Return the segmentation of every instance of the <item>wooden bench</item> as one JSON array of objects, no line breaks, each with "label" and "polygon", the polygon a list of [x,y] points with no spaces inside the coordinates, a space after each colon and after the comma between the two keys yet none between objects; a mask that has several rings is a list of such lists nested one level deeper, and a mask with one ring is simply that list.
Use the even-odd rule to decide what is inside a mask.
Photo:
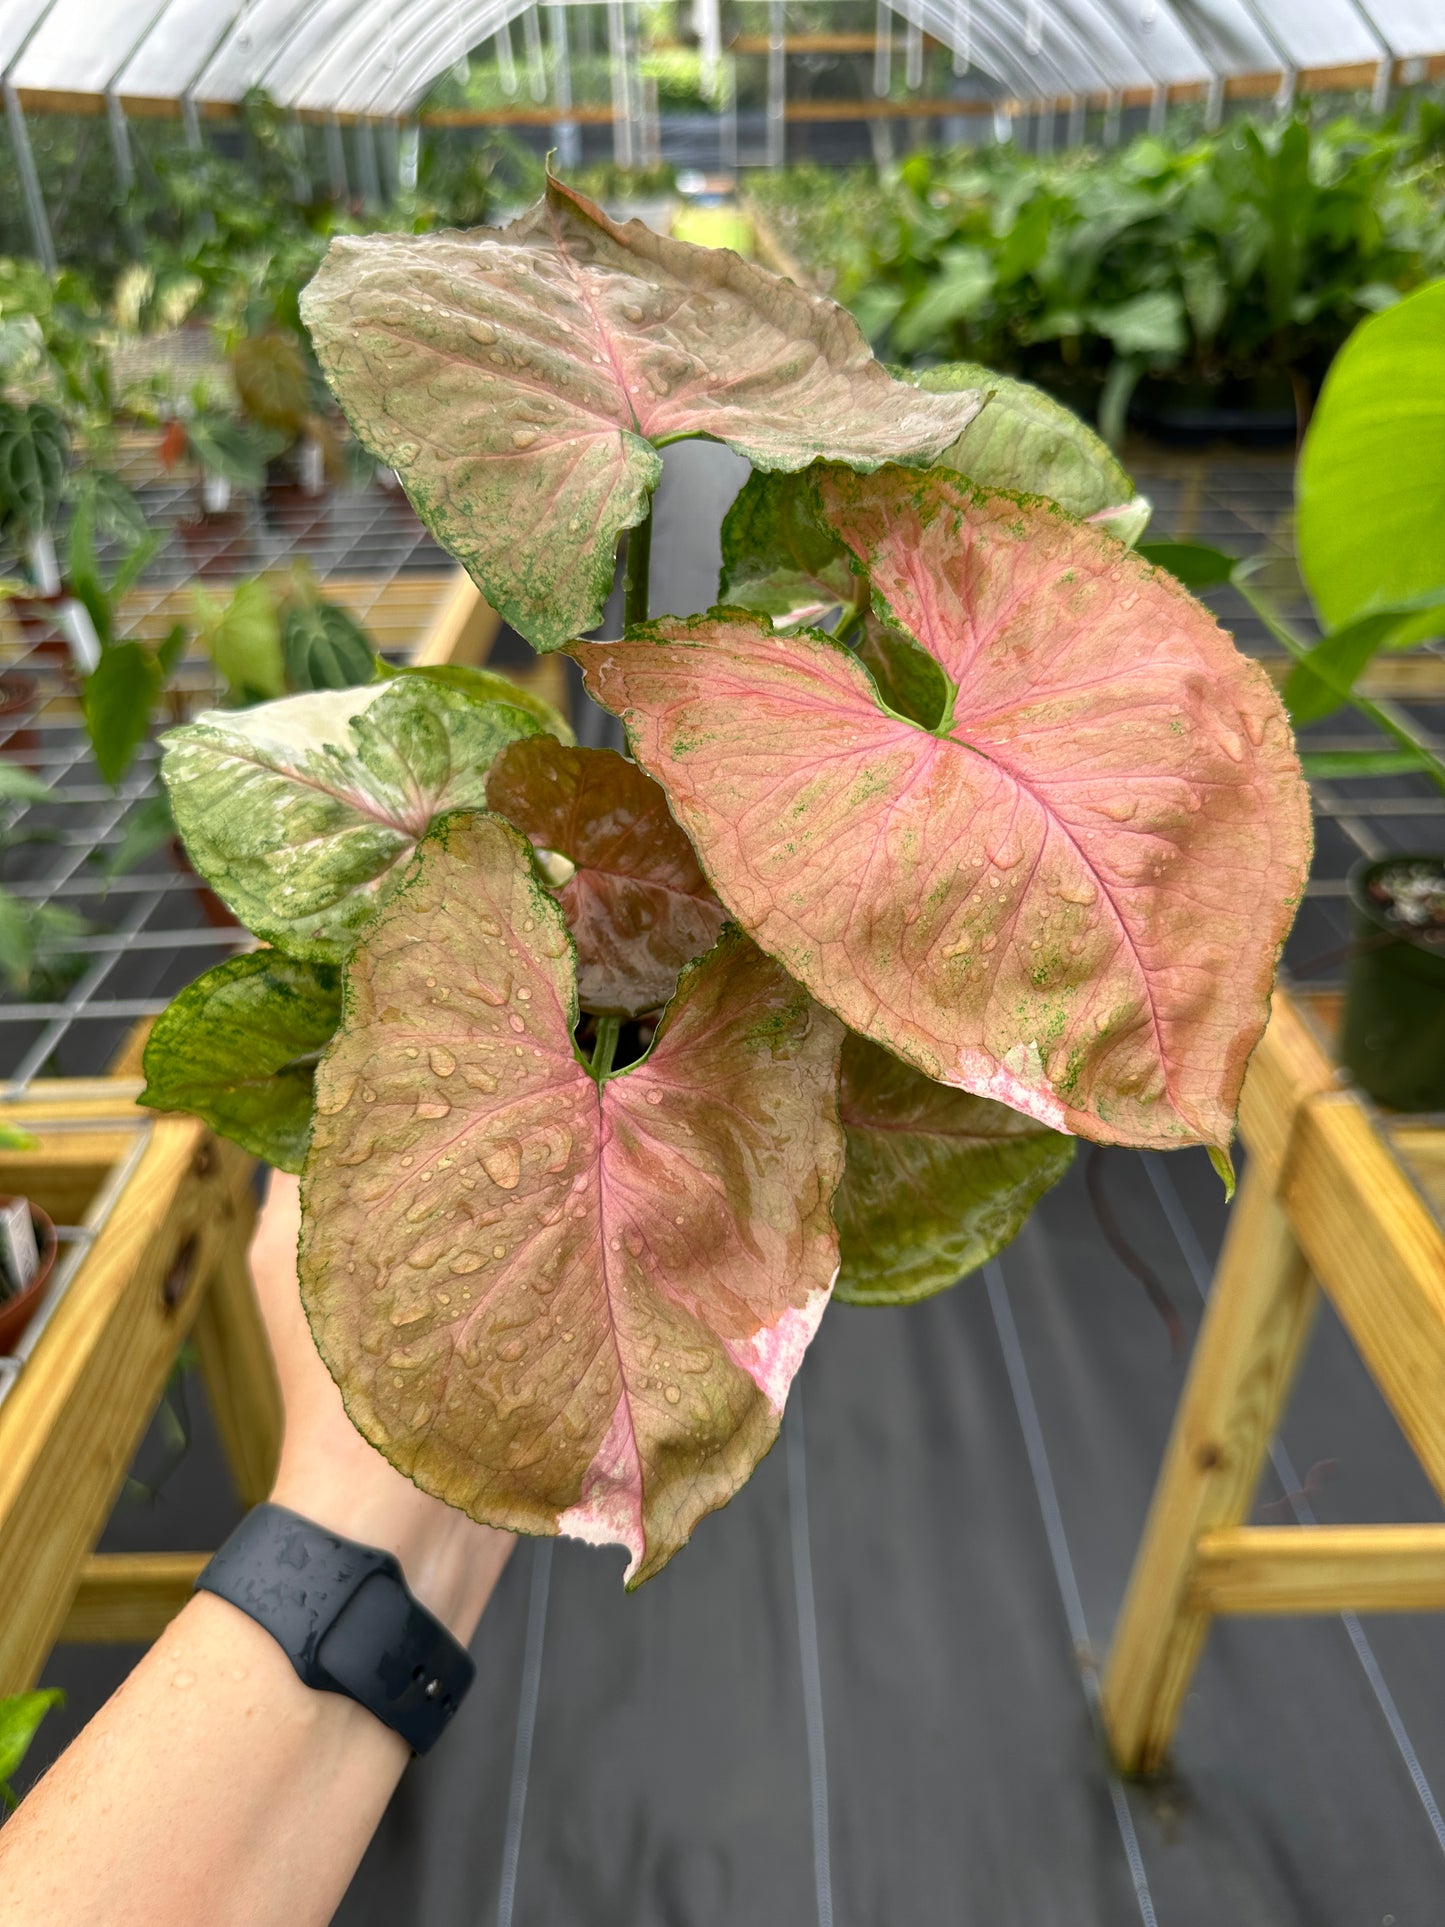
[{"label": "wooden bench", "polygon": [[1445,1525],[1247,1527],[1265,1456],[1283,1411],[1321,1289],[1328,1295],[1437,1492],[1445,1492],[1445,1123],[1382,1114],[1348,1084],[1334,1061],[1329,1037],[1336,1000],[1280,992],[1244,1088],[1239,1130],[1248,1159],[1108,1660],[1103,1689],[1103,1713],[1117,1764],[1126,1773],[1150,1773],[1163,1762],[1214,1615],[1445,1610]]}]

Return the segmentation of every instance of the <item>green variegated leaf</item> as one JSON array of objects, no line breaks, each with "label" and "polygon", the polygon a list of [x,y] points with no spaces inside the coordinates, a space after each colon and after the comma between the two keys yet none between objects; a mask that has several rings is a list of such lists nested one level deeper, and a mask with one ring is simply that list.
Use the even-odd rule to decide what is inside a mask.
[{"label": "green variegated leaf", "polygon": [[965,361],[909,373],[907,378],[928,392],[982,392],[989,397],[980,413],[934,463],[964,473],[977,484],[1045,496],[1079,518],[1095,521],[1132,546],[1149,520],[1150,507],[1105,442],[1070,410],[1033,385]]},{"label": "green variegated leaf", "polygon": [[565,745],[573,744],[575,737],[564,716],[541,696],[503,673],[471,665],[455,663],[406,665],[393,673],[397,675],[421,677],[459,691],[478,701],[505,703],[522,710],[536,721],[544,732]]},{"label": "green variegated leaf", "polygon": [[722,563],[718,602],[770,616],[779,629],[821,623],[835,608],[854,606],[867,594],[864,580],[853,571],[847,549],[814,512],[814,494],[807,471],[791,474],[753,473],[729,509],[721,530]]},{"label": "green variegated leaf", "polygon": [[859,1305],[907,1304],[943,1290],[993,1257],[1015,1236],[1042,1195],[1063,1176],[1073,1157],[1074,1141],[999,1103],[935,1083],[873,1043],[850,1032],[842,1052],[839,1108],[848,1146],[844,1177],[834,1200],[834,1218],[839,1228],[841,1268],[834,1295]]},{"label": "green variegated leaf", "polygon": [[301,1168],[310,1135],[316,1062],[340,1022],[340,978],[336,967],[295,959],[265,948],[225,961],[188,986],[157,1019],[144,1052],[146,1087],[138,1101],[157,1110],[190,1112],[271,1165],[294,1172]]},{"label": "green variegated leaf", "polygon": [[166,736],[163,769],[178,828],[197,869],[248,928],[292,954],[328,962],[342,958],[434,818],[451,810],[484,805],[487,770],[505,744],[538,731],[538,720],[511,703],[483,702],[428,678],[406,676],[351,689],[311,693],[237,712],[211,711]]},{"label": "green variegated leaf", "polygon": [[924,395],[886,374],[850,315],[833,302],[730,254],[659,236],[635,221],[621,226],[580,194],[549,176],[543,200],[506,229],[337,239],[301,301],[326,376],[363,443],[398,472],[422,519],[471,573],[494,608],[539,649],[556,649],[598,624],[613,583],[617,535],[641,522],[661,472],[660,446],[698,436],[726,443],[761,470],[793,471],[823,457],[869,471],[889,461],[926,461],[957,436],[978,407],[972,394]]}]

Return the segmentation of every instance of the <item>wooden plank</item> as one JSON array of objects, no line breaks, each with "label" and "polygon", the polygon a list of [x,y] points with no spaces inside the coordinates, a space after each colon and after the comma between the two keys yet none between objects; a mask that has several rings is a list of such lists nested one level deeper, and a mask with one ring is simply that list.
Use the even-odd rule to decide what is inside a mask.
[{"label": "wooden plank", "polygon": [[1288,992],[1276,985],[1269,1024],[1249,1066],[1242,1094],[1239,1115],[1240,1135],[1251,1157],[1263,1170],[1272,1189],[1280,1184],[1301,1108],[1309,1099],[1338,1087],[1342,1077],[1317,1034]]},{"label": "wooden plank", "polygon": [[0,1695],[24,1690],[33,1682],[70,1608],[77,1573],[103,1527],[210,1275],[235,1228],[249,1160],[212,1139],[197,1120],[163,1117],[152,1123],[141,1160],[0,1410]]},{"label": "wooden plank", "polygon": [[448,664],[479,666],[487,660],[501,626],[501,619],[485,601],[469,576],[461,569],[452,575],[449,593],[439,607],[434,620],[413,658],[414,664],[420,666]]},{"label": "wooden plank", "polygon": [[1322,1287],[1326,1290],[1437,1492],[1445,1498],[1445,1236],[1437,1219],[1382,1140],[1366,1111],[1349,1092],[1317,1098],[1301,1112],[1281,1197]]},{"label": "wooden plank", "polygon": [[135,1131],[82,1131],[72,1133],[38,1132],[35,1150],[0,1152],[0,1192],[28,1197],[58,1224],[74,1226],[82,1224],[100,1188],[118,1160],[135,1144]]},{"label": "wooden plank", "polygon": [[1240,1524],[1246,1514],[1311,1321],[1317,1297],[1306,1266],[1260,1162],[1250,1161],[1231,1214],[1225,1244],[1109,1656],[1103,1687],[1103,1714],[1115,1758],[1126,1773],[1153,1772],[1164,1758],[1209,1625],[1209,1614],[1190,1598],[1196,1543],[1202,1533]]},{"label": "wooden plank", "polygon": [[248,1192],[239,1206],[205,1290],[192,1334],[206,1384],[209,1403],[243,1504],[248,1507],[266,1498],[274,1480],[281,1444],[283,1416],[279,1381],[258,1306],[248,1260],[248,1248],[255,1218],[255,1204]]},{"label": "wooden plank", "polygon": [[82,1563],[78,1586],[59,1633],[60,1643],[150,1643],[189,1601],[196,1578],[211,1555],[203,1553],[89,1555]]},{"label": "wooden plank", "polygon": [[1433,1611],[1445,1609],[1445,1525],[1241,1528],[1206,1533],[1199,1541],[1190,1591],[1191,1607],[1213,1614],[1288,1614],[1330,1612]]}]

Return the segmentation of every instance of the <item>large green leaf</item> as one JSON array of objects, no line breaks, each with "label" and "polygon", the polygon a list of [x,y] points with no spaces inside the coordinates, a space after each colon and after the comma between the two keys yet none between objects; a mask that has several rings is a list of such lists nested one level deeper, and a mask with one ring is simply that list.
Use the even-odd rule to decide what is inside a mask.
[{"label": "large green leaf", "polygon": [[428,678],[406,676],[347,690],[315,692],[240,711],[210,711],[164,737],[163,771],[178,828],[196,867],[247,927],[295,955],[333,962],[343,956],[433,819],[449,810],[485,805],[486,774],[496,754],[511,741],[537,732],[537,720],[511,704],[483,702]]},{"label": "large green leaf", "polygon": [[822,457],[870,470],[889,460],[928,460],[956,436],[978,408],[974,395],[923,396],[884,372],[851,317],[834,303],[734,256],[658,236],[635,221],[621,227],[577,192],[549,177],[543,201],[506,229],[337,239],[303,298],[303,312],[327,377],[363,442],[397,471],[424,521],[470,571],[495,609],[540,649],[558,648],[597,624],[613,582],[617,534],[641,521],[661,471],[660,445],[694,435],[725,442],[761,470],[797,470]]},{"label": "large green leaf", "polygon": [[1291,670],[1282,692],[1293,723],[1298,728],[1329,716],[1343,706],[1360,674],[1380,651],[1398,647],[1402,637],[1417,638],[1421,613],[1428,615],[1445,609],[1445,586],[1412,599],[1405,607],[1379,609],[1355,618],[1321,639]]},{"label": "large green leaf", "polygon": [[542,697],[503,673],[469,665],[451,663],[408,665],[392,672],[383,660],[380,673],[421,677],[459,691],[479,701],[506,703],[533,717],[544,731],[563,744],[571,744],[575,739],[564,716]]},{"label": "large green leaf", "polygon": [[[1297,542],[1301,568],[1323,620],[1333,630],[1360,615],[1445,586],[1445,284],[1442,279],[1361,324],[1335,358],[1304,441],[1297,479]],[[1424,616],[1416,634],[1438,633],[1440,621]]]},{"label": "large green leaf", "polygon": [[834,1295],[854,1304],[906,1304],[940,1292],[991,1258],[1014,1237],[1043,1193],[1061,1178],[1073,1158],[1074,1141],[1001,1104],[936,1083],[877,1045],[850,1032],[843,1044],[839,1108],[847,1143],[846,1170],[832,1207],[840,1235],[840,1272]]},{"label": "large green leaf", "polygon": [[287,957],[279,951],[263,949],[222,962],[187,987],[157,1019],[143,1054],[147,1084],[138,1101],[157,1110],[191,1112],[246,1149],[280,1169],[299,1172],[309,1140],[316,1064],[341,1019],[340,975],[335,967]]},{"label": "large green leaf", "polygon": [[573,949],[560,908],[540,884],[527,842],[497,815],[453,815],[438,826],[346,968],[344,1025],[318,1071],[315,1125],[303,1179],[302,1292],[315,1337],[360,1431],[419,1487],[496,1526],[626,1546],[629,1585],[652,1575],[749,1476],[774,1439],[790,1382],[826,1305],[838,1261],[829,1204],[844,1162],[835,1091],[841,1027],[735,929],[684,974],[646,1059],[599,1081],[576,1056]]}]

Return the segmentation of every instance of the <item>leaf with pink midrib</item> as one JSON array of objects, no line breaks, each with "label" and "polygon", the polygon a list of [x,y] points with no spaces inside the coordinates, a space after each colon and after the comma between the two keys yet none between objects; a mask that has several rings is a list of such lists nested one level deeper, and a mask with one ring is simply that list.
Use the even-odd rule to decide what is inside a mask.
[{"label": "leaf with pink midrib", "polygon": [[699,1519],[731,1498],[774,1439],[790,1379],[825,1307],[838,1263],[829,1205],[843,1162],[835,1094],[841,1027],[736,930],[686,972],[647,1059],[598,1086],[572,1049],[576,1002],[571,946],[560,909],[537,879],[525,841],[497,816],[454,816],[438,826],[348,965],[343,1026],[318,1071],[316,1115],[304,1179],[303,1292],[315,1337],[360,1431],[417,1484],[481,1520],[518,1531],[570,1534],[628,1548],[628,1584],[650,1577],[686,1540]]},{"label": "leaf with pink midrib", "polygon": [[641,522],[662,468],[657,445],[689,435],[724,441],[762,470],[798,470],[823,457],[871,469],[886,461],[928,460],[956,438],[979,410],[976,394],[926,394],[887,375],[846,310],[732,254],[661,237],[636,222],[619,225],[584,197],[549,176],[544,199],[506,229],[337,239],[301,300],[326,376],[362,441],[398,473],[425,523],[473,575],[495,609],[541,650],[559,647],[596,625],[612,585],[617,534]]},{"label": "leaf with pink midrib", "polygon": [[890,470],[866,480],[835,469],[819,478],[825,514],[869,574],[876,600],[958,683],[951,726],[940,736],[884,711],[868,673],[846,650],[816,635],[779,636],[757,622],[724,614],[654,625],[622,642],[576,646],[593,695],[625,718],[635,756],[662,784],[723,902],[756,939],[847,1023],[943,1082],[1001,1101],[1055,1128],[1129,1144],[1228,1143],[1247,1059],[1263,1029],[1275,960],[1306,880],[1310,843],[1308,803],[1287,723],[1265,673],[1239,655],[1203,608],[1113,539],[1040,502],[972,488],[952,476]]},{"label": "leaf with pink midrib", "polygon": [[695,853],[669,813],[664,792],[636,765],[614,751],[563,746],[546,735],[499,756],[488,776],[487,801],[542,849],[564,855],[577,868],[558,893],[578,951],[578,991],[584,1010],[632,1015],[656,1009],[670,998],[683,965],[712,947],[726,916],[698,866]]}]

